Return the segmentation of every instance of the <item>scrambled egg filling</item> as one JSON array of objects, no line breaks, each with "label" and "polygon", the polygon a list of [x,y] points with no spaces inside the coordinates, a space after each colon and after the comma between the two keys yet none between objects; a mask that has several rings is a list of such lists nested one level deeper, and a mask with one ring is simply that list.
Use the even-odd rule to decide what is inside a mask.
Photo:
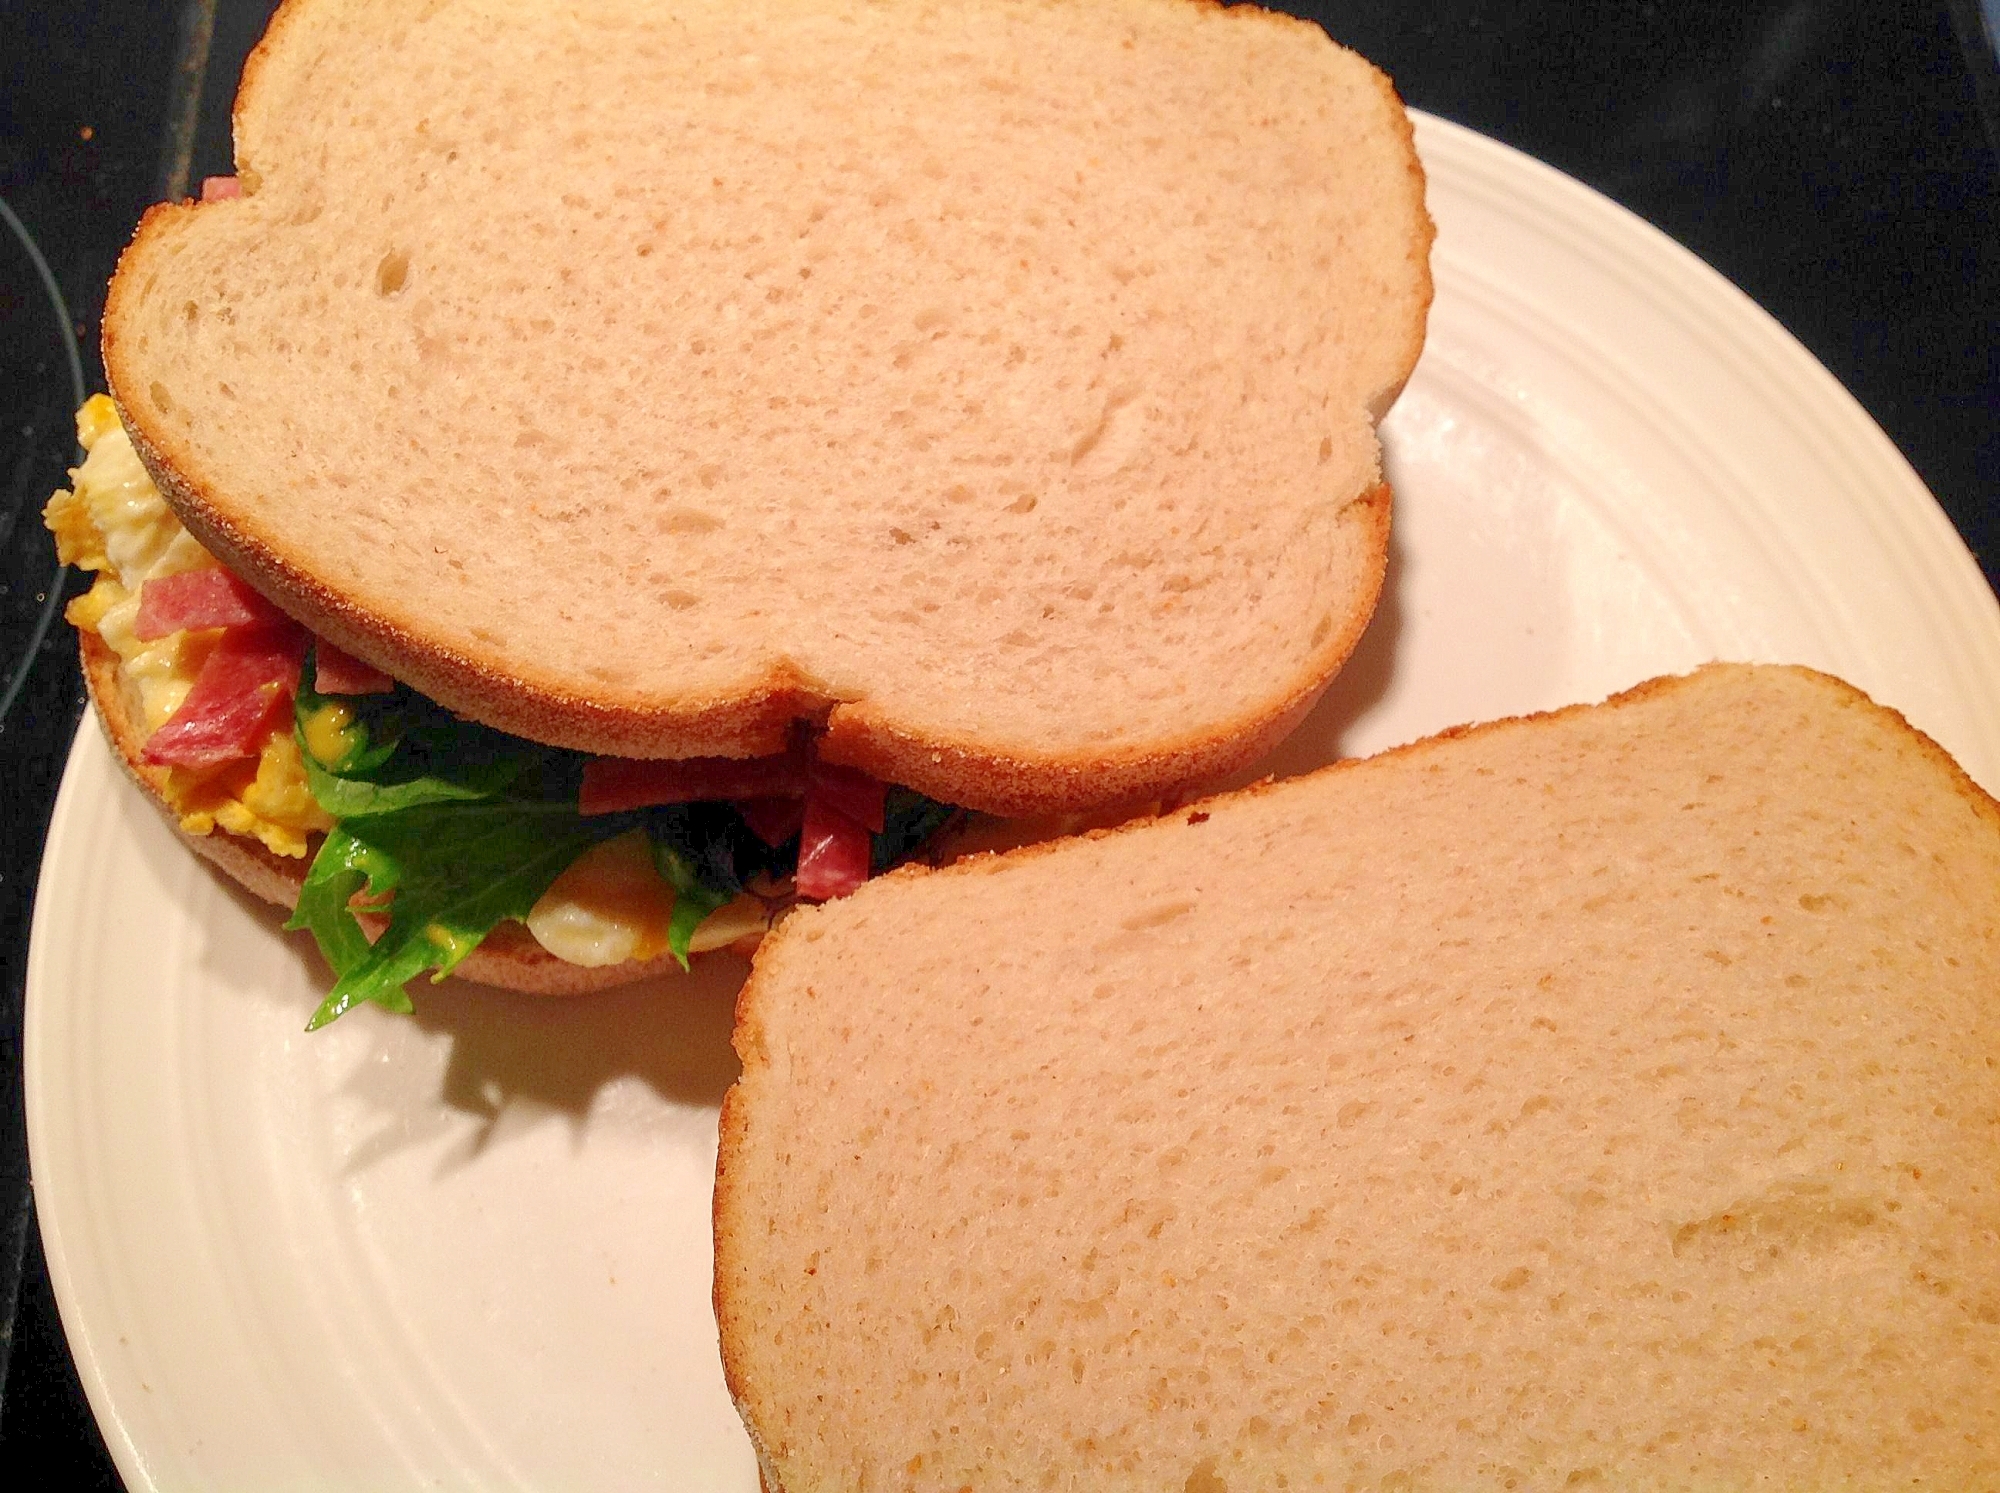
[{"label": "scrambled egg filling", "polygon": [[[88,455],[71,474],[74,488],[55,493],[44,512],[62,561],[98,573],[91,591],[71,602],[65,615],[74,626],[93,630],[119,658],[118,681],[128,715],[149,735],[170,717],[186,697],[217,635],[212,631],[181,631],[147,643],[134,634],[143,583],[183,572],[218,567],[218,562],[183,529],[139,460],[109,398],[100,394],[87,401],[77,415],[78,439]],[[168,767],[160,790],[186,831],[201,835],[220,829],[257,839],[278,855],[304,857],[309,834],[330,829],[334,822],[313,800],[292,732],[275,730],[258,757],[202,769]]]},{"label": "scrambled egg filling", "polygon": [[[527,926],[542,946],[566,962],[591,968],[665,955],[675,893],[657,872],[646,832],[636,829],[592,847],[561,873],[528,915]],[[694,930],[689,951],[698,952],[724,947],[744,937],[760,934],[770,925],[766,904],[746,893],[712,913]]]},{"label": "scrambled egg filling", "polygon": [[[86,460],[71,473],[74,488],[54,494],[44,512],[62,561],[98,573],[90,591],[71,602],[65,615],[74,626],[94,630],[119,658],[118,678],[126,709],[148,736],[162,725],[183,702],[218,634],[186,630],[146,643],[134,635],[141,586],[148,580],[220,565],[179,523],[141,464],[108,395],[90,398],[76,416]],[[674,893],[656,870],[643,831],[634,831],[589,850],[557,878],[526,920],[537,941],[561,960],[591,968],[666,953]],[[161,792],[188,833],[228,832],[256,838],[278,855],[304,857],[310,835],[335,825],[310,793],[296,737],[290,729],[277,729],[256,757],[207,769],[167,768]],[[692,952],[723,947],[768,927],[769,911],[760,899],[746,894],[712,914],[694,931]],[[339,761],[351,716],[344,705],[332,701],[305,724],[308,744],[322,761]]]}]

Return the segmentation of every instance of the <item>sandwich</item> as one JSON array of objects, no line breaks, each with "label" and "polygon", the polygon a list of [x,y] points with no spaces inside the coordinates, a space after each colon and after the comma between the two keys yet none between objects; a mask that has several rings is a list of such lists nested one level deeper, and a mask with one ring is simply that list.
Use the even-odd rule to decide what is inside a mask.
[{"label": "sandwich", "polygon": [[365,1000],[400,1009],[416,973],[576,990],[757,935],[795,896],[826,897],[911,852],[953,814],[1068,815],[1157,800],[1252,761],[1309,710],[1355,644],[1381,589],[1390,512],[1375,429],[1417,359],[1430,295],[1428,219],[1408,121],[1386,78],[1303,21],[1187,0],[727,3],[287,0],[247,65],[235,112],[236,175],[146,215],[111,284],[102,335],[111,402],[83,412],[88,458],[49,512],[65,556],[100,575],[75,611],[97,710],[131,770],[211,857],[312,928],[338,977],[318,1020]]},{"label": "sandwich", "polygon": [[[2000,1483],[2000,807],[1927,738],[1841,682],[1800,668],[1715,666],[1583,708],[1475,727],[1086,838],[890,876],[791,919],[761,945],[737,1012],[742,1076],[725,1101],[715,1205],[715,1298],[725,1370],[772,1493],[842,1489],[1689,1488],[1986,1488]],[[1020,938],[1008,913],[1034,907],[1037,937]]]}]

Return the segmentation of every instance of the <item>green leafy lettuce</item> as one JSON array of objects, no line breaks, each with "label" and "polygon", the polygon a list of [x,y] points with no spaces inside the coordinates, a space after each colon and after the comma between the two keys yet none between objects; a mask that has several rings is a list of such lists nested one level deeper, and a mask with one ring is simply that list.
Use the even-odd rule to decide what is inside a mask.
[{"label": "green leafy lettuce", "polygon": [[[420,973],[441,980],[505,918],[524,919],[555,878],[591,845],[634,827],[635,815],[584,818],[575,811],[581,756],[538,746],[459,720],[408,691],[334,702],[301,687],[295,709],[295,728],[311,789],[320,805],[338,821],[310,867],[290,927],[309,929],[337,977],[308,1026],[315,1030],[363,1001],[404,1013],[412,1008],[404,986]],[[352,910],[357,894],[367,903],[386,901],[387,929],[371,944]],[[343,730],[311,729],[316,714],[335,702],[354,717]]]},{"label": "green leafy lettuce", "polygon": [[655,865],[676,894],[669,925],[669,945],[685,968],[693,934],[702,921],[733,898],[735,892],[718,890],[703,881],[689,857],[671,845],[655,843],[654,849]]},{"label": "green leafy lettuce", "polygon": [[[699,923],[737,896],[750,875],[791,875],[798,843],[766,848],[726,803],[686,804],[585,818],[576,811],[584,756],[541,746],[459,719],[403,687],[386,694],[333,700],[301,686],[295,705],[295,728],[311,792],[336,823],[310,867],[289,927],[310,930],[337,979],[307,1027],[316,1030],[362,1002],[408,1013],[407,981],[427,972],[440,981],[504,919],[524,919],[556,878],[589,847],[641,825],[649,836],[657,869],[675,892],[668,946],[685,967]],[[956,811],[906,789],[892,788],[872,858],[877,871],[907,856]],[[355,915],[355,901],[387,918],[386,929],[371,943]]]},{"label": "green leafy lettuce", "polygon": [[[308,875],[292,925],[310,928],[339,978],[307,1026],[315,1030],[364,1000],[404,1013],[412,1009],[403,985],[426,970],[441,980],[504,918],[524,918],[561,871],[607,833],[604,821],[581,819],[570,805],[500,801],[401,811],[344,822],[327,838]],[[371,899],[390,893],[387,930],[370,946],[348,905],[357,892]]]},{"label": "green leafy lettuce", "polygon": [[883,831],[873,836],[870,874],[878,874],[912,855],[962,811],[953,806],[931,799],[906,787],[891,784],[886,795]]}]

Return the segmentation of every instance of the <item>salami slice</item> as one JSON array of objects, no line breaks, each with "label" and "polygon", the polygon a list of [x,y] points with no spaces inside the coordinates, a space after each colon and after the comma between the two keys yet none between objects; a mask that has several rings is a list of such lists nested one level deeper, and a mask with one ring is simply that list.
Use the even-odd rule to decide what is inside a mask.
[{"label": "salami slice", "polygon": [[305,634],[294,625],[229,630],[218,640],[181,705],[147,741],[142,756],[147,763],[188,767],[206,767],[259,754],[275,729],[286,729],[303,665]]},{"label": "salami slice", "polygon": [[229,571],[218,567],[193,570],[146,581],[141,588],[139,609],[134,622],[134,634],[142,641],[153,641],[179,631],[237,627],[267,627],[285,625],[288,620],[281,611]]}]

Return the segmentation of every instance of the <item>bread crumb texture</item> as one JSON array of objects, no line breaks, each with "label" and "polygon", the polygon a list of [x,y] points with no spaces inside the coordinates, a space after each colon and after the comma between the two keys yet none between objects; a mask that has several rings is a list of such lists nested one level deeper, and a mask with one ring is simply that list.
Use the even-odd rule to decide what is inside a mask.
[{"label": "bread crumb texture", "polygon": [[718,1212],[718,1308],[729,1375],[774,1489],[1169,1489],[1995,1489],[2000,1469],[2000,811],[1929,741],[1839,682],[1800,670],[1717,667],[1594,707],[1477,729],[1088,840],[890,881],[799,918],[763,947],[738,1019],[745,1074],[726,1105]]},{"label": "bread crumb texture", "polygon": [[243,198],[155,211],[125,260],[107,319],[107,363],[124,413],[196,533],[332,637],[473,715],[544,739],[658,755],[759,745],[717,737],[745,700],[851,713],[879,732],[1047,762],[1109,761],[1268,720],[1333,674],[1373,604],[1384,552],[1381,525],[1352,518],[1381,475],[1373,424],[1410,372],[1423,339],[1430,233],[1407,120],[1385,78],[1311,26],[1179,0],[744,3],[740,0],[293,4],[249,68],[236,125]]}]

